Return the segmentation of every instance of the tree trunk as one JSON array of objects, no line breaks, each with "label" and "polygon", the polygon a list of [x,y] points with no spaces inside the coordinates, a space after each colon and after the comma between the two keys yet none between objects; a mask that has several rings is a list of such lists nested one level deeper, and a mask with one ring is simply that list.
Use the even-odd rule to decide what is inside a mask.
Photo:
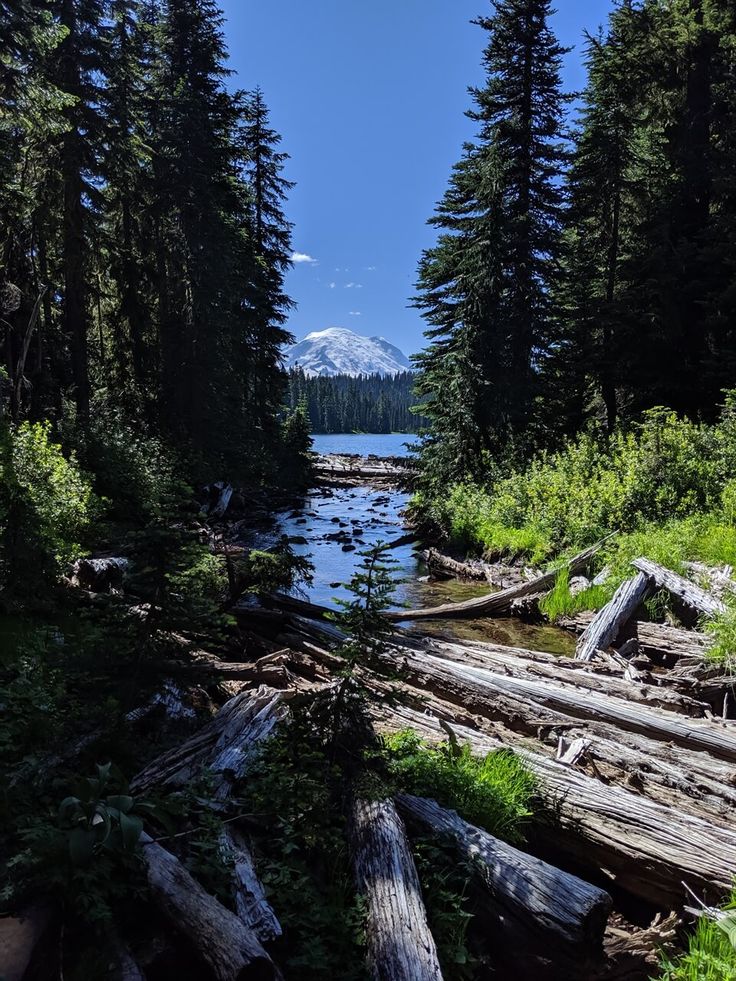
[{"label": "tree trunk", "polygon": [[[624,635],[637,638],[639,651],[657,663],[672,664],[683,658],[691,658],[702,659],[708,644],[708,638],[700,632],[643,621],[638,621],[630,624]],[[589,627],[595,614],[586,611],[571,617],[565,617],[557,621],[557,626],[580,633]]]},{"label": "tree trunk", "polygon": [[353,803],[350,828],[355,875],[358,891],[365,896],[367,907],[366,929],[369,973],[373,981],[441,981],[442,976],[434,940],[429,929],[418,877],[403,824],[391,800],[369,801],[356,799]]},{"label": "tree trunk", "polygon": [[641,571],[637,576],[623,583],[617,590],[610,602],[599,611],[579,639],[576,648],[576,659],[587,662],[593,660],[598,651],[605,650],[616,640],[622,629],[635,614],[652,590],[651,578]]},{"label": "tree trunk", "polygon": [[[444,604],[439,607],[391,612],[384,615],[392,621],[451,618],[470,618],[496,616],[508,613],[514,600],[531,594],[549,591],[553,586],[560,571],[559,569],[543,574],[528,582],[485,596],[456,603]],[[562,568],[567,568],[572,575],[586,567],[603,543],[601,542],[582,552],[567,562]]]},{"label": "tree trunk", "polygon": [[221,799],[228,795],[232,783],[243,775],[258,742],[268,737],[287,712],[284,693],[262,685],[256,690],[242,692],[223,705],[215,717],[185,743],[168,751],[148,764],[131,782],[131,789],[139,795],[157,787],[180,788],[204,769],[211,769],[218,777],[215,794]]},{"label": "tree trunk", "polygon": [[224,827],[220,837],[221,850],[225,858],[231,858],[234,862],[233,874],[236,911],[240,919],[255,935],[263,944],[282,936],[281,926],[267,899],[262,884],[258,878],[248,844],[241,834],[228,825]]},{"label": "tree trunk", "polygon": [[173,855],[144,834],[142,838],[142,854],[152,898],[176,929],[183,933],[195,947],[218,981],[239,981],[281,978],[280,974],[253,932],[235,915],[210,896]]},{"label": "tree trunk", "polygon": [[[606,870],[616,884],[636,896],[666,908],[681,904],[685,896],[684,881],[699,894],[718,899],[730,890],[736,870],[736,834],[729,829],[669,806],[661,805],[621,787],[609,785],[536,752],[524,750],[522,755],[540,779],[540,795],[557,820],[545,835],[554,851],[568,855],[590,871]],[[446,734],[425,711],[402,706],[395,714],[389,709],[380,711],[384,727],[395,731],[410,727],[432,742],[444,741]],[[470,745],[473,753],[481,756],[508,745],[493,737],[453,722],[451,709],[447,716],[459,741]],[[543,832],[538,826],[534,835],[539,838]]]},{"label": "tree trunk", "polygon": [[723,602],[685,578],[645,558],[641,557],[633,561],[635,568],[649,576],[655,582],[657,586],[664,589],[696,611],[709,617],[725,612],[726,608]]},{"label": "tree trunk", "polygon": [[531,855],[524,853],[461,819],[456,812],[443,808],[433,801],[401,793],[396,799],[400,812],[411,823],[417,823],[434,835],[452,841],[462,859],[474,868],[497,903],[532,930],[545,934],[549,943],[561,943],[574,949],[582,960],[600,959],[604,931],[612,903],[610,896],[602,890]]}]

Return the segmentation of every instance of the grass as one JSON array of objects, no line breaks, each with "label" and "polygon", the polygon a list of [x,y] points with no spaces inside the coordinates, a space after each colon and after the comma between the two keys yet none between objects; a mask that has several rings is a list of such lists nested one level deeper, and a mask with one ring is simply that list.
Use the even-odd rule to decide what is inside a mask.
[{"label": "grass", "polygon": [[537,778],[518,756],[509,750],[499,750],[481,758],[472,755],[468,746],[461,747],[452,741],[437,747],[430,747],[413,731],[405,730],[383,738],[390,775],[402,790],[420,796],[429,796],[444,806],[454,809],[466,820],[507,841],[517,842],[523,839],[523,826],[532,815],[532,806],[538,787]]},{"label": "grass", "polygon": [[[654,981],[736,981],[736,951],[723,925],[701,916],[697,921],[694,932],[689,939],[687,950],[682,954],[674,958],[664,957],[661,964],[661,972]],[[735,893],[723,909],[736,910]]]},{"label": "grass", "polygon": [[704,624],[704,630],[711,640],[711,646],[708,650],[706,655],[709,661],[721,666],[730,674],[736,674],[736,601],[732,597],[727,603],[726,611]]},{"label": "grass", "polygon": [[610,597],[610,588],[605,585],[593,585],[573,595],[570,589],[570,578],[568,569],[563,569],[558,575],[553,588],[540,602],[540,610],[552,623],[564,616],[572,616],[584,610],[597,609],[606,604]]}]

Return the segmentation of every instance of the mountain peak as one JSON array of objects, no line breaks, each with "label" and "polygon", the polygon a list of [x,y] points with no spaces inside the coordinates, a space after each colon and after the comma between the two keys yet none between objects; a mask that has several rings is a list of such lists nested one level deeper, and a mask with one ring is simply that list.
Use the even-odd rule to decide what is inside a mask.
[{"label": "mountain peak", "polygon": [[311,332],[303,339],[285,351],[285,364],[288,369],[300,367],[307,376],[346,374],[354,377],[365,374],[393,375],[412,369],[410,362],[401,350],[382,337],[365,337],[343,327],[334,326]]}]

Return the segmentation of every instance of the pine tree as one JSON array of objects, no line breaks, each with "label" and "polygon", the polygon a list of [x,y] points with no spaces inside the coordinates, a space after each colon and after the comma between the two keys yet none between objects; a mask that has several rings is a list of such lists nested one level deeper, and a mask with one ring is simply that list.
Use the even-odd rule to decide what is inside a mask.
[{"label": "pine tree", "polygon": [[293,184],[282,176],[288,155],[277,150],[282,138],[270,125],[269,114],[261,89],[257,89],[244,97],[239,136],[242,165],[251,196],[253,234],[256,262],[249,298],[253,319],[253,343],[256,355],[253,367],[253,408],[261,426],[266,429],[280,407],[285,393],[286,378],[281,365],[281,350],[284,345],[293,342],[293,336],[283,328],[293,304],[284,289],[284,277],[290,266],[292,225],[284,215],[285,200]]},{"label": "pine tree", "polygon": [[428,349],[416,360],[421,372],[416,390],[432,423],[424,451],[425,471],[442,480],[483,471],[485,452],[501,453],[533,425],[537,377],[536,364],[550,337],[550,291],[558,253],[562,202],[559,180],[565,156],[562,143],[564,103],[560,83],[561,48],[548,25],[551,5],[547,0],[498,0],[493,15],[476,21],[489,34],[483,60],[487,78],[484,87],[471,90],[475,107],[467,114],[480,125],[476,142],[466,145],[463,159],[456,165],[447,191],[431,223],[441,230],[437,245],[425,253],[420,264],[417,305],[430,325]]},{"label": "pine tree", "polygon": [[546,365],[546,390],[553,399],[555,391],[564,430],[575,433],[601,402],[608,431],[614,428],[619,414],[619,390],[623,383],[619,362],[628,338],[623,336],[621,293],[621,265],[632,256],[634,244],[631,228],[640,220],[639,208],[647,189],[640,184],[645,169],[639,132],[645,124],[647,108],[641,94],[647,89],[648,61],[642,46],[641,12],[625,2],[611,14],[607,36],[588,37],[587,62],[588,79],[575,138],[575,151],[568,179],[569,208],[566,217],[563,269],[557,292],[559,330]]},{"label": "pine tree", "polygon": [[99,271],[98,290],[106,292],[112,365],[105,367],[105,375],[111,367],[115,373],[117,389],[125,394],[132,412],[149,405],[153,393],[156,337],[154,319],[156,297],[152,279],[155,263],[151,254],[152,244],[147,228],[151,205],[151,161],[146,136],[145,87],[147,82],[145,61],[146,29],[137,0],[111,0],[109,13],[112,22],[106,64],[107,79],[103,95],[102,109],[105,126],[105,141],[102,168],[104,179],[104,252],[108,268]]},{"label": "pine tree", "polygon": [[98,188],[99,154],[102,138],[102,123],[99,111],[100,95],[99,88],[100,76],[104,69],[106,32],[103,27],[102,0],[56,0],[58,22],[66,33],[57,50],[56,80],[59,87],[74,99],[65,109],[67,125],[62,141],[61,168],[63,192],[62,239],[63,271],[63,327],[70,346],[74,394],[80,426],[83,430],[88,424],[90,408],[89,345],[91,294],[91,243],[100,196]]}]

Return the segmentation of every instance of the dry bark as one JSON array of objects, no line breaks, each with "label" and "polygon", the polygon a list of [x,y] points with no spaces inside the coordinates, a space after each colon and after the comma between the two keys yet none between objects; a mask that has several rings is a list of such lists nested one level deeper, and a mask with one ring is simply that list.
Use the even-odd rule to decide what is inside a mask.
[{"label": "dry bark", "polygon": [[431,571],[440,570],[461,579],[467,579],[472,581],[487,582],[487,573],[485,565],[480,562],[462,562],[440,553],[437,549],[431,548],[422,554]]},{"label": "dry bark", "polygon": [[241,981],[280,978],[280,973],[252,930],[248,929],[239,917],[224,907],[193,878],[176,857],[144,834],[142,838],[142,855],[152,898],[176,929],[184,933],[208,965],[217,981]]},{"label": "dry bark", "polygon": [[179,788],[205,769],[213,770],[218,778],[216,792],[218,797],[228,796],[230,784],[242,775],[258,742],[266,738],[287,712],[285,693],[265,686],[261,686],[255,690],[242,692],[225,703],[214,718],[186,742],[152,761],[130,783],[135,794],[145,792],[154,787]]},{"label": "dry bark", "polygon": [[651,578],[641,571],[637,576],[623,583],[617,590],[610,602],[597,613],[578,641],[576,649],[576,659],[583,661],[591,661],[600,649],[604,651],[616,640],[622,629],[633,617],[652,589]]},{"label": "dry bark", "polygon": [[549,940],[574,948],[578,957],[591,960],[600,956],[604,931],[612,903],[610,896],[602,890],[576,877],[513,847],[461,819],[456,812],[441,807],[434,801],[402,794],[396,799],[400,812],[412,824],[416,823],[441,838],[450,840],[462,858],[474,868],[496,902],[528,928],[545,934]]},{"label": "dry bark", "polygon": [[[667,624],[650,623],[645,621],[630,622],[620,637],[613,638],[613,644],[629,635],[637,639],[639,651],[657,663],[671,663],[684,658],[702,659],[708,644],[708,638],[701,632],[671,626]],[[586,610],[571,617],[563,617],[556,622],[559,627],[575,632],[581,632],[588,628],[595,614]]]},{"label": "dry bark", "polygon": [[[484,596],[456,603],[444,604],[438,607],[392,612],[385,614],[388,619],[395,622],[407,620],[486,617],[501,615],[509,611],[514,600],[551,589],[560,571],[557,569],[537,577],[527,582]],[[599,543],[574,557],[562,567],[574,573],[585,568],[603,544]]]},{"label": "dry bark", "polygon": [[[605,871],[617,885],[641,898],[666,908],[682,903],[685,893],[683,881],[700,894],[718,898],[730,890],[736,870],[736,834],[730,829],[670,806],[661,805],[622,787],[613,786],[563,765],[537,751],[524,750],[521,754],[540,778],[540,795],[557,819],[547,833],[552,848],[573,858],[581,867]],[[446,735],[439,723],[424,712],[404,706],[373,711],[379,725],[392,730],[412,728],[432,742],[442,741]],[[451,722],[456,738],[469,744],[474,754],[483,755],[508,745],[499,739],[456,722],[452,708],[448,706],[442,717]]]},{"label": "dry bark", "polygon": [[369,974],[376,981],[441,981],[442,976],[434,940],[429,928],[417,873],[402,822],[391,800],[371,801],[356,799],[353,803],[350,828],[357,890],[366,897],[367,909],[366,928]]},{"label": "dry bark", "polygon": [[725,604],[712,594],[676,573],[657,564],[648,559],[642,557],[634,560],[632,564],[636,568],[650,577],[658,587],[664,589],[696,611],[709,617],[714,616],[725,611]]},{"label": "dry bark", "polygon": [[220,845],[224,856],[234,862],[233,871],[236,911],[240,919],[256,936],[263,944],[282,936],[281,925],[266,897],[265,891],[257,875],[248,843],[241,834],[230,826],[225,826],[220,837]]}]

